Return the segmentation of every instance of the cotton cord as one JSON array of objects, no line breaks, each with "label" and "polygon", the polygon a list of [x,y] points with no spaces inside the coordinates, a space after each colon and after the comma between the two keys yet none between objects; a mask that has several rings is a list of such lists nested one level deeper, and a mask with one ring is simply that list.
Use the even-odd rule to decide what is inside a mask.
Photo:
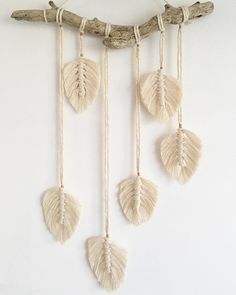
[{"label": "cotton cord", "polygon": [[64,42],[64,31],[62,23],[63,17],[63,13],[64,9],[60,8],[57,11],[56,17],[56,21],[58,25],[59,31],[59,38],[58,43],[59,53],[58,51],[59,60],[58,64],[59,70],[59,154],[59,180],[60,186],[63,190],[64,186],[64,105],[63,88],[62,77],[62,73],[64,54],[64,50],[63,46]]},{"label": "cotton cord", "polygon": [[[109,186],[110,167],[109,144],[109,98],[108,94],[109,88],[108,90],[109,80],[109,48],[104,45],[103,58],[103,111],[104,109],[103,116],[103,125],[104,123],[103,130],[103,135],[104,133],[103,140],[104,153],[103,158],[104,158],[103,171],[103,180],[104,200],[104,211],[105,219],[104,224],[106,237],[108,238],[110,233],[110,217]],[[106,23],[105,34],[105,38],[109,37],[111,29],[111,25]]]},{"label": "cotton cord", "polygon": [[[183,37],[183,24],[188,22],[190,13],[188,7],[184,6],[181,7],[183,14],[183,22],[179,24],[177,40],[177,76],[178,80],[182,83],[183,79]],[[178,112],[178,120],[179,128],[182,128],[183,124],[183,114],[182,105],[181,105]]]},{"label": "cotton cord", "polygon": [[59,145],[58,149],[59,167],[59,172],[60,194],[60,224],[64,225],[65,219],[65,205],[64,182],[64,100],[63,93],[62,72],[64,56],[64,50],[63,46],[64,42],[63,16],[64,9],[62,8],[58,8],[56,15],[56,21],[58,25],[59,30],[59,34],[58,45],[59,50],[58,54],[59,58],[58,64],[59,70],[58,68],[59,76],[59,115],[58,113],[59,120],[58,118],[59,124]]},{"label": "cotton cord", "polygon": [[83,43],[84,30],[87,22],[87,18],[85,17],[83,17],[81,21],[80,27],[79,30],[79,53],[80,57],[83,57],[84,55],[84,41]]},{"label": "cotton cord", "polygon": [[164,49],[165,33],[165,29],[163,20],[162,15],[163,14],[158,14],[157,17],[158,25],[160,32],[160,39],[159,46],[160,62],[160,69],[163,69],[164,67]]},{"label": "cotton cord", "polygon": [[141,111],[140,90],[140,46],[141,38],[139,29],[138,25],[134,27],[134,32],[136,43],[135,47],[134,48],[134,62],[135,82],[135,97],[136,95],[135,104],[135,127],[136,139],[135,137],[136,145],[136,170],[137,176],[140,176],[140,164],[141,144]]}]

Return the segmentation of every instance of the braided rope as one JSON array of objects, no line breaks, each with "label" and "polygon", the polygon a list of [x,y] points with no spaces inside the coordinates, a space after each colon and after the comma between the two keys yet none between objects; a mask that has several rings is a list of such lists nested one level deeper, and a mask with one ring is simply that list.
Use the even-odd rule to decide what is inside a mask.
[{"label": "braided rope", "polygon": [[135,25],[134,30],[135,38],[136,42],[136,46],[134,48],[134,57],[135,77],[135,81],[136,97],[135,118],[135,122],[136,142],[136,171],[138,177],[140,174],[140,165],[141,145],[141,111],[140,90],[140,45],[141,39],[139,29],[139,27]]},{"label": "braided rope", "polygon": [[[183,22],[180,24],[179,25],[177,39],[177,76],[178,80],[182,83],[183,77],[183,35],[183,24],[188,22],[190,14],[189,11],[188,7],[184,6],[181,7],[183,14]],[[183,116],[182,103],[178,111],[178,120],[179,128],[182,128],[183,124]]]},{"label": "braided rope", "polygon": [[[104,134],[103,138],[104,152],[104,164],[103,179],[104,201],[104,212],[105,218],[104,222],[105,228],[105,234],[107,238],[109,237],[110,229],[110,214],[109,191],[109,181],[110,171],[109,144],[109,99],[108,95],[109,73],[109,69],[108,62],[109,64],[108,55],[109,50],[108,47],[104,46],[103,59],[103,84],[104,98],[103,96],[104,111],[103,115],[104,119]],[[109,35],[111,30],[111,26],[110,24],[106,24],[105,33],[105,37],[106,39]]]}]

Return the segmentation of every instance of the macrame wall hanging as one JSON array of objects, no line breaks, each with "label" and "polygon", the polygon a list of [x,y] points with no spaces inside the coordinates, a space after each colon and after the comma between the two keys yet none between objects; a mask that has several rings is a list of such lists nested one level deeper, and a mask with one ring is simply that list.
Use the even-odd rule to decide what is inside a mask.
[{"label": "macrame wall hanging", "polygon": [[[104,124],[103,151],[103,166],[104,232],[101,236],[89,238],[87,242],[87,255],[90,266],[98,281],[107,291],[111,291],[119,287],[125,276],[127,269],[127,252],[110,240],[110,216],[109,169],[110,156],[109,149],[109,96],[108,89],[109,79],[108,48],[134,47],[135,101],[135,147],[136,169],[135,175],[121,182],[119,186],[119,201],[124,214],[131,223],[138,225],[150,220],[157,202],[158,192],[156,185],[142,176],[141,169],[141,132],[142,126],[141,113],[143,105],[151,115],[161,123],[165,123],[177,114],[178,120],[178,127],[175,133],[164,138],[161,144],[161,158],[166,171],[175,179],[181,183],[188,181],[195,171],[201,154],[201,144],[199,138],[192,132],[183,128],[182,111],[182,96],[183,90],[182,69],[183,47],[182,37],[183,26],[185,22],[213,13],[214,7],[212,2],[201,3],[197,2],[189,7],[182,7],[176,8],[167,4],[164,12],[153,17],[141,26],[125,26],[111,25],[100,21],[96,18],[90,20],[58,7],[50,0],[51,9],[45,10],[23,10],[13,12],[12,17],[17,20],[38,21],[57,23],[59,34],[59,60],[58,64],[59,80],[59,98],[58,102],[59,134],[58,146],[59,162],[59,182],[58,187],[50,189],[43,196],[43,212],[48,229],[58,241],[63,242],[70,238],[79,222],[80,214],[80,205],[77,199],[68,194],[64,190],[64,96],[76,112],[80,113],[86,110],[96,97],[100,87],[100,72],[99,65],[84,55],[84,34],[89,33],[103,38],[104,51],[103,56],[103,120]],[[158,70],[150,73],[143,81],[140,76],[140,45],[142,40],[157,30],[160,31],[159,48],[160,62]],[[177,78],[166,73],[164,56],[166,27],[169,23],[179,25],[177,37]],[[79,55],[77,59],[64,65],[64,28],[64,24],[72,26],[79,30]]]}]

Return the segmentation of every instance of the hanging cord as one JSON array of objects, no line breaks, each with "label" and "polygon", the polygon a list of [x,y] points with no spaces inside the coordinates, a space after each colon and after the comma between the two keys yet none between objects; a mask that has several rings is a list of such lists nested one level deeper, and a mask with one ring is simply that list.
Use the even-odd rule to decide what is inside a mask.
[{"label": "hanging cord", "polygon": [[[188,7],[183,6],[181,7],[183,14],[183,19],[182,23],[179,24],[177,40],[177,76],[178,80],[182,83],[183,69],[182,70],[183,58],[183,27],[184,23],[188,22],[189,18],[189,11]],[[182,128],[183,124],[182,105],[181,105],[178,112],[178,120],[179,128]]]},{"label": "hanging cord", "polygon": [[79,56],[82,57],[84,56],[84,46],[83,42],[84,30],[87,22],[87,18],[85,17],[83,17],[81,21],[80,27],[79,30]]},{"label": "hanging cord", "polygon": [[60,161],[59,170],[59,177],[60,187],[63,188],[64,186],[64,106],[62,78],[62,71],[64,55],[63,49],[64,37],[64,32],[62,24],[62,20],[63,14],[64,9],[60,8],[57,11],[56,17],[56,21],[58,25],[59,31],[59,83],[59,163]]},{"label": "hanging cord", "polygon": [[64,101],[63,92],[62,73],[64,54],[64,50],[63,46],[64,42],[64,38],[63,21],[62,23],[64,9],[60,8],[58,8],[56,16],[56,21],[58,25],[59,31],[59,54],[58,52],[59,58],[59,149],[58,155],[59,159],[59,172],[60,194],[60,223],[64,225],[65,217],[65,205],[64,182]]},{"label": "hanging cord", "polygon": [[162,70],[164,67],[164,49],[165,33],[165,29],[163,20],[162,15],[163,14],[158,14],[157,17],[158,25],[160,32],[160,40],[159,44],[160,60],[160,69]]},{"label": "hanging cord", "polygon": [[[104,200],[104,204],[105,222],[104,221],[105,228],[105,232],[106,238],[109,238],[110,230],[110,220],[109,222],[110,217],[109,206],[110,208],[109,199],[109,164],[109,110],[109,100],[108,93],[109,73],[109,69],[108,62],[109,64],[108,55],[109,48],[105,46],[104,45],[103,60],[103,86],[104,96],[103,100],[104,110],[104,125],[103,129],[104,139],[103,138],[104,153],[103,158],[104,156],[104,163],[103,168],[104,166],[103,179]],[[106,24],[105,33],[105,38],[109,37],[110,32],[111,30],[111,26],[110,24]]]},{"label": "hanging cord", "polygon": [[135,113],[135,123],[136,143],[136,170],[137,176],[140,176],[140,164],[141,144],[141,112],[140,91],[140,46],[141,38],[139,28],[139,26],[134,26],[134,32],[136,43],[135,47],[134,48],[134,57],[135,77],[135,89],[136,93],[135,94],[136,98]]}]

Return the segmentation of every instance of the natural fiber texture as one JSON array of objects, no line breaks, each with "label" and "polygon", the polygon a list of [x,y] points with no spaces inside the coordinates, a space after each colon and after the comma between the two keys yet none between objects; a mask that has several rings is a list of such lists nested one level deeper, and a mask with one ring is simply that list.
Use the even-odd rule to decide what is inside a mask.
[{"label": "natural fiber texture", "polygon": [[160,70],[150,73],[147,77],[142,84],[141,91],[141,95],[142,101],[147,110],[154,116],[158,118],[160,122],[165,122],[176,113],[180,105],[182,95],[182,91],[180,82],[176,79],[168,75],[164,74],[162,68]]},{"label": "natural fiber texture", "polygon": [[158,192],[156,186],[152,182],[141,177],[139,176],[127,179],[120,184],[119,200],[124,213],[128,220],[134,224],[138,225],[145,222],[149,220],[155,208],[157,202],[157,198]]},{"label": "natural fiber texture", "polygon": [[44,195],[43,200],[43,209],[45,221],[47,225],[49,230],[58,241],[63,242],[69,239],[75,230],[80,218],[80,206],[78,202],[71,196],[63,192],[63,190],[59,188],[52,188],[47,191]]},{"label": "natural fiber texture", "polygon": [[120,248],[114,244],[110,242],[108,238],[100,237],[93,237],[88,240],[88,258],[91,268],[96,276],[102,287],[109,291],[115,290],[119,287],[125,276],[127,267],[127,255],[126,251]]},{"label": "natural fiber texture", "polygon": [[193,133],[185,129],[179,128],[175,134],[168,136],[162,141],[161,146],[161,155],[162,161],[168,173],[174,178],[181,183],[184,183],[189,180],[196,170],[201,153],[201,142],[199,138]]},{"label": "natural fiber texture", "polygon": [[88,106],[88,105],[92,103],[97,95],[99,89],[100,81],[100,77],[99,66],[94,62],[81,56],[78,60],[68,63],[64,68],[63,74],[64,78],[64,85],[65,95],[73,107],[77,112],[81,112],[85,110]]}]

